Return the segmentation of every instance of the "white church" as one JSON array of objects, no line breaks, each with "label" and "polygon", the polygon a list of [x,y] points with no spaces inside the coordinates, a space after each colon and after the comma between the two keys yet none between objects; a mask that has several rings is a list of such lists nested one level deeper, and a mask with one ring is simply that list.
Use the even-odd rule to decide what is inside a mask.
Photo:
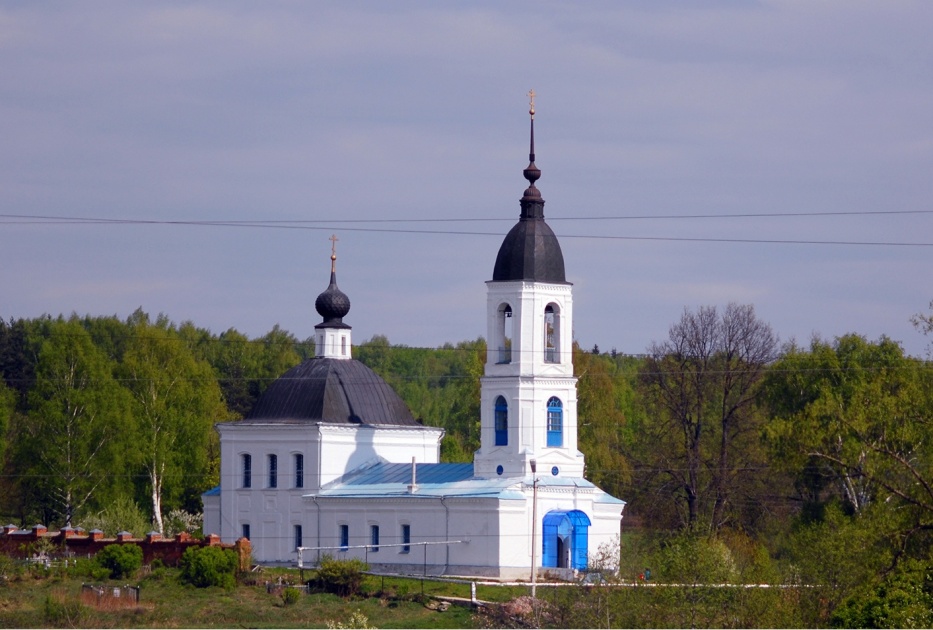
[{"label": "white church", "polygon": [[487,289],[487,357],[481,385],[481,444],[472,464],[439,463],[440,443],[445,430],[420,424],[388,383],[351,356],[351,327],[343,322],[351,303],[337,286],[333,251],[329,287],[317,297],[316,355],[273,382],[244,420],[218,424],[221,450],[220,485],[204,494],[204,534],[218,533],[225,543],[249,537],[257,563],[312,565],[321,555],[363,559],[376,571],[524,578],[533,570],[562,574],[587,568],[590,554],[619,534],[625,502],[604,492],[584,478],[584,454],[577,449],[577,393],[572,361],[573,304],[571,283],[566,281],[563,256],[557,238],[543,218],[544,201],[535,184],[541,173],[534,163],[534,109],[532,103],[530,165],[523,171],[529,185],[521,198],[521,217],[502,242]]}]

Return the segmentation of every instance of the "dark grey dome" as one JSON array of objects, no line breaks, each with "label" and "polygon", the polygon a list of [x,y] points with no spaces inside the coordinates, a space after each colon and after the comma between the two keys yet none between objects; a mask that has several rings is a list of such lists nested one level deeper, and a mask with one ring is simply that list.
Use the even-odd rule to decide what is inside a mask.
[{"label": "dark grey dome", "polygon": [[381,377],[359,361],[318,357],[304,361],[274,381],[262,395],[243,422],[278,421],[284,423],[320,422],[371,425],[421,425],[413,417],[407,405]]},{"label": "dark grey dome", "polygon": [[329,287],[317,297],[315,304],[316,311],[322,316],[323,320],[322,325],[326,325],[329,327],[349,327],[342,322],[342,318],[347,315],[350,309],[350,301],[347,295],[340,291],[337,285],[335,272],[332,269]]},{"label": "dark grey dome", "polygon": [[493,281],[527,280],[545,282],[566,283],[563,255],[556,235],[542,218],[523,218],[509,231],[498,252],[493,274]]}]

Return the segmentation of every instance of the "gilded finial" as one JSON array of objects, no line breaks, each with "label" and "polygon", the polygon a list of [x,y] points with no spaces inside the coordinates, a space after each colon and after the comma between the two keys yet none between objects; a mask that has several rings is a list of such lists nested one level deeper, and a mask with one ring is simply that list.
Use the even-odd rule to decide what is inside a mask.
[{"label": "gilded finial", "polygon": [[337,257],[336,254],[336,243],[339,239],[333,234],[329,239],[332,243],[332,249],[331,256],[332,266],[331,273],[335,272],[335,262]]},{"label": "gilded finial", "polygon": [[530,101],[530,106],[529,113],[533,121],[535,113],[534,102],[535,93],[532,88],[528,93]]}]

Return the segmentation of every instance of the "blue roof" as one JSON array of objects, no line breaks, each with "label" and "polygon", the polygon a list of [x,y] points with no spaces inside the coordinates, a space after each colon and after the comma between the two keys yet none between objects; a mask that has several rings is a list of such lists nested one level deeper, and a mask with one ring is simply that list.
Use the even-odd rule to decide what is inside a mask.
[{"label": "blue roof", "polygon": [[[316,496],[332,498],[357,498],[399,496],[414,498],[462,497],[467,498],[487,498],[515,500],[527,500],[524,492],[531,483],[531,478],[513,477],[478,478],[473,475],[473,464],[457,464],[441,463],[416,465],[416,480],[417,490],[413,493],[408,489],[412,479],[411,463],[392,463],[382,462],[351,471],[323,487]],[[539,487],[559,487],[597,489],[592,483],[582,478],[559,477],[542,477],[539,481]],[[626,503],[600,491],[594,501],[602,503]]]},{"label": "blue roof", "polygon": [[202,496],[219,496],[221,493],[221,487],[222,486],[218,485],[213,488],[203,493],[202,492]]},{"label": "blue roof", "polygon": [[[349,486],[384,484],[411,483],[412,475],[412,465],[403,463],[382,463],[373,466],[352,471],[339,480],[342,485]],[[473,478],[473,463],[464,463],[426,464],[416,464],[416,481],[417,485],[458,482]]]}]

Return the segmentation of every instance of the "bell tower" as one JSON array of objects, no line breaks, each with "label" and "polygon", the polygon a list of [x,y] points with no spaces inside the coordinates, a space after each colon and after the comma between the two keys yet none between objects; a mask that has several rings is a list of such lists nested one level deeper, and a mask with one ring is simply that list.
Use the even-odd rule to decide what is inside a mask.
[{"label": "bell tower", "polygon": [[584,458],[577,448],[577,395],[572,360],[572,285],[566,281],[562,251],[554,233],[544,220],[544,201],[535,184],[542,174],[535,164],[534,135],[534,90],[529,93],[531,119],[529,165],[522,172],[529,185],[520,201],[521,212],[518,222],[506,236],[499,250],[491,280],[487,282],[487,357],[481,385],[481,446],[474,456],[474,474],[480,478],[531,476],[531,460],[536,459],[539,474],[563,477],[583,477]]}]

